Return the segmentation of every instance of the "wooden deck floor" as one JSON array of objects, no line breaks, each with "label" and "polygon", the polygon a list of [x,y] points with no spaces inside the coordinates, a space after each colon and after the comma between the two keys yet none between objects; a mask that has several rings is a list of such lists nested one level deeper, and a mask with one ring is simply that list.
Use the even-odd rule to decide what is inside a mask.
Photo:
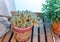
[{"label": "wooden deck floor", "polygon": [[[31,39],[30,37],[29,41],[26,42],[40,42],[40,27],[35,27],[35,25],[32,29]],[[14,38],[14,34],[11,32],[9,32],[4,35],[4,36],[0,38],[0,42],[19,42]],[[42,22],[41,20],[40,22]],[[43,27],[43,26],[42,25],[42,27]]]},{"label": "wooden deck floor", "polygon": [[[52,32],[48,22],[43,22],[42,18],[39,22],[40,22],[40,27],[36,28],[38,27],[33,27],[31,37],[29,41],[26,42],[60,42],[60,36],[57,35]],[[14,38],[14,34],[11,32],[6,33],[3,37],[0,38],[0,42],[19,42]]]},{"label": "wooden deck floor", "polygon": [[[4,35],[4,36],[0,38],[0,42],[19,42],[14,38],[14,34],[11,32],[9,32]],[[26,42],[39,42],[41,41],[37,39],[39,38],[38,35],[38,28],[35,27],[31,30],[33,30],[32,33],[30,40]]]},{"label": "wooden deck floor", "polygon": [[44,21],[42,24],[44,25],[42,27],[44,28],[40,28],[40,42],[60,42],[60,36],[57,35],[53,33],[50,26],[48,22]]}]

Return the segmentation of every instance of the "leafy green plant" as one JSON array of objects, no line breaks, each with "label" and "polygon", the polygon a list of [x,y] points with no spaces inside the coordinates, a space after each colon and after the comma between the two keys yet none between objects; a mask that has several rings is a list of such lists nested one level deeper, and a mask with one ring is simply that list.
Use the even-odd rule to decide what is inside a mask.
[{"label": "leafy green plant", "polygon": [[60,0],[46,0],[46,4],[41,5],[44,7],[42,8],[43,14],[40,15],[52,24],[52,21],[58,22],[58,20],[60,17]]},{"label": "leafy green plant", "polygon": [[26,10],[27,11],[16,11],[15,15],[13,16],[11,20],[13,25],[15,25],[21,28],[30,27],[28,26],[36,25],[37,27],[38,23],[38,18],[37,14],[34,13]]}]

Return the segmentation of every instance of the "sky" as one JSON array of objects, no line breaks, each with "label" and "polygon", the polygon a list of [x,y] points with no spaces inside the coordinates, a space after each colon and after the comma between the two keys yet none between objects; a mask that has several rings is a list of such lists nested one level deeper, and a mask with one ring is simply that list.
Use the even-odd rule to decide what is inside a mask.
[{"label": "sky", "polygon": [[34,12],[42,12],[41,9],[42,11],[41,7],[42,9],[42,3],[45,3],[45,0],[14,0],[14,2],[16,10],[21,10],[19,11],[28,10]]}]

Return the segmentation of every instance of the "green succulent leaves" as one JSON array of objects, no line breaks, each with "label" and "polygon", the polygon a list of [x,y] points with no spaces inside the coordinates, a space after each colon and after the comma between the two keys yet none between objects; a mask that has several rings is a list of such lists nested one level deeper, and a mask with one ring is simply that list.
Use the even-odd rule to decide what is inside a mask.
[{"label": "green succulent leaves", "polygon": [[15,15],[13,16],[11,20],[12,20],[12,24],[17,26],[21,28],[23,28],[31,26],[38,24],[38,18],[37,14],[34,13],[26,10],[27,11],[16,11]]}]

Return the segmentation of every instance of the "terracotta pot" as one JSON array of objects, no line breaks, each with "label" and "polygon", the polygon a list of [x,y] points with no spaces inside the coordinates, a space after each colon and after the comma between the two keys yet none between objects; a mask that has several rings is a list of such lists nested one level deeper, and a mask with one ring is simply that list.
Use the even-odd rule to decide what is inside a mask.
[{"label": "terracotta pot", "polygon": [[25,40],[25,42],[29,40],[31,35],[32,29],[32,25],[31,27],[23,28],[19,28],[16,26],[12,25],[12,28],[15,38],[16,39],[20,42],[24,42]]},{"label": "terracotta pot", "polygon": [[56,22],[53,22],[53,25],[52,30],[55,34],[60,35],[60,21]]}]

